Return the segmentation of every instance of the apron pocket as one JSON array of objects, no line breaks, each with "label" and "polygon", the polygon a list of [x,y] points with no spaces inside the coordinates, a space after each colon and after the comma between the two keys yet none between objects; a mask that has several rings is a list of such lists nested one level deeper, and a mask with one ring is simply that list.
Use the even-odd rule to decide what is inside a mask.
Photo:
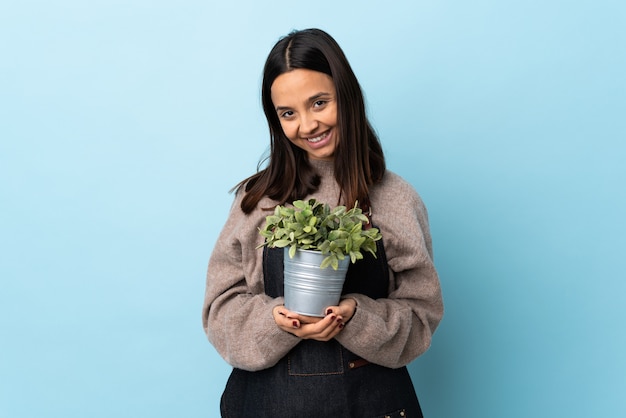
[{"label": "apron pocket", "polygon": [[288,371],[290,376],[314,376],[344,374],[344,364],[341,346],[336,340],[326,342],[311,340],[304,340],[297,345],[288,355]]}]

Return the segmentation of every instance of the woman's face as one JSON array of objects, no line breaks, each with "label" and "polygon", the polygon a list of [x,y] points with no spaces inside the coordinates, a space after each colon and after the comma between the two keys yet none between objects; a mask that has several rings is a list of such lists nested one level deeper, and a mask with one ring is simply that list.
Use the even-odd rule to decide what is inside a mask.
[{"label": "woman's face", "polygon": [[295,145],[305,151],[310,159],[327,160],[332,160],[339,140],[337,124],[337,109],[336,92],[332,78],[326,74],[320,72],[304,69],[295,69],[277,77],[271,87],[271,97],[283,130],[288,139]]}]

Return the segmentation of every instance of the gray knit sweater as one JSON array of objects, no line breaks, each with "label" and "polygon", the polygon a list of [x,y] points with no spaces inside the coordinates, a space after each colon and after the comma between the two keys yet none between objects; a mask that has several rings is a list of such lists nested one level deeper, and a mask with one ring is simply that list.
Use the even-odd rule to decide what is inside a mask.
[{"label": "gray knit sweater", "polygon": [[[432,336],[443,315],[443,304],[439,280],[433,263],[432,248],[426,210],[416,191],[405,180],[387,170],[382,181],[369,189],[373,223],[380,229],[390,270],[390,292],[388,298],[375,300],[359,294],[346,295],[357,300],[358,308],[350,323],[335,337],[341,345],[370,362],[393,368],[404,366],[427,350],[430,345]],[[283,303],[283,298],[271,298],[264,293],[262,261],[262,249],[255,248],[263,241],[258,232],[269,213],[261,208],[274,207],[278,202],[264,198],[250,215],[245,214],[239,209],[243,193],[239,193],[236,197],[225,225],[217,241],[209,261],[203,315],[203,325],[210,341],[225,360],[234,367],[252,371],[259,370],[273,366],[301,340],[297,337],[278,328],[272,316],[272,308]],[[323,179],[318,191],[304,199],[315,198],[332,206],[338,204],[339,188],[333,176],[333,163],[316,161],[312,163]]]}]

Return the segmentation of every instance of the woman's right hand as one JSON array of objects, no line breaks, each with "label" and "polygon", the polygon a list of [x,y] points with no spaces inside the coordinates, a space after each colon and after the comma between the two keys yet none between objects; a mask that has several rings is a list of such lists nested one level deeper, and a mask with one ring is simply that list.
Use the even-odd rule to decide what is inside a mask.
[{"label": "woman's right hand", "polygon": [[340,315],[330,312],[324,317],[313,317],[301,315],[290,311],[283,306],[276,306],[273,310],[273,316],[276,323],[281,329],[303,339],[311,339],[321,341],[328,341],[335,337],[340,332],[343,327],[343,319]]}]

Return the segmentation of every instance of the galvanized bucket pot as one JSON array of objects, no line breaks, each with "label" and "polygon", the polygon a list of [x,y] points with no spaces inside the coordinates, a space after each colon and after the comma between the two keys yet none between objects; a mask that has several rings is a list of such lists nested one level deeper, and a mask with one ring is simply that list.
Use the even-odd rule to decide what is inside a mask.
[{"label": "galvanized bucket pot", "polygon": [[325,309],[329,306],[335,306],[339,303],[345,278],[351,260],[347,257],[339,261],[339,267],[335,271],[331,266],[321,270],[320,265],[325,256],[318,251],[306,250],[297,250],[293,258],[288,255],[288,248],[284,248],[284,287],[285,307],[291,311],[304,315],[320,317],[325,316]]}]

